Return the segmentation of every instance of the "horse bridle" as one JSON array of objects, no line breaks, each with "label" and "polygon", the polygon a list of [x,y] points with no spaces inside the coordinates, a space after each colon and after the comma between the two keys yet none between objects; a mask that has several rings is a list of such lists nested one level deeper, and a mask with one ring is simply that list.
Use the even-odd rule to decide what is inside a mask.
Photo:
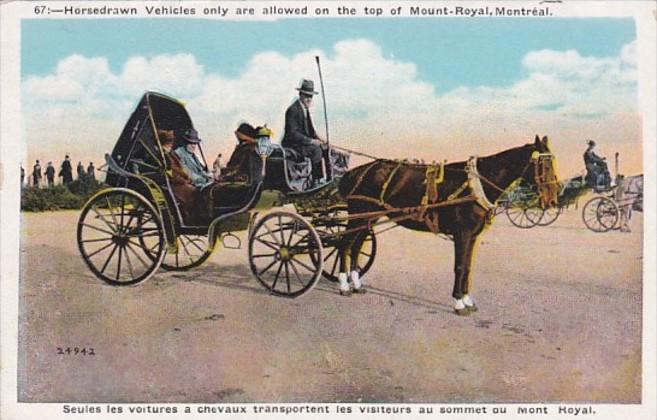
[{"label": "horse bridle", "polygon": [[[524,168],[519,178],[523,178],[531,165],[534,164],[534,180],[538,188],[539,195],[542,195],[543,186],[550,184],[555,184],[559,182],[556,180],[548,180],[547,177],[548,171],[543,169],[547,165],[553,166],[553,164],[555,157],[552,152],[542,152],[534,151],[530,157],[530,160]],[[482,175],[477,171],[475,166],[473,175],[485,182],[492,187],[500,192],[506,191]]]}]

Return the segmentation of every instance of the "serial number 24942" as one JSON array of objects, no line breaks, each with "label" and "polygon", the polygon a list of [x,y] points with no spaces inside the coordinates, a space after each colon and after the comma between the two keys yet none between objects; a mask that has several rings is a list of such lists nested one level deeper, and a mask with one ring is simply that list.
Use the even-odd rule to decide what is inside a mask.
[{"label": "serial number 24942", "polygon": [[81,347],[57,347],[57,355],[73,355],[92,356],[96,355],[94,348],[89,347],[89,348],[85,347],[79,348]]}]

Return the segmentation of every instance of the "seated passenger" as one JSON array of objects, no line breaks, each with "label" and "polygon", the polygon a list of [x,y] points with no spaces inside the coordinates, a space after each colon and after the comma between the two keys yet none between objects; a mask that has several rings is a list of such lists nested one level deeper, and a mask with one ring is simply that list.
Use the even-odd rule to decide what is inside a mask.
[{"label": "seated passenger", "polygon": [[593,150],[597,144],[592,140],[587,140],[588,147],[583,156],[587,172],[586,178],[588,186],[597,190],[601,190],[609,187],[611,183],[611,177],[609,173],[607,164],[604,157],[598,156]]},{"label": "seated passenger", "polygon": [[159,130],[158,133],[169,171],[169,179],[173,194],[177,201],[183,217],[183,220],[188,224],[192,225],[197,223],[207,215],[201,214],[197,214],[197,209],[203,209],[202,203],[202,199],[197,188],[193,184],[191,179],[185,171],[177,154],[172,152],[175,138],[173,130]]},{"label": "seated passenger", "polygon": [[183,168],[188,177],[190,178],[193,185],[199,188],[203,188],[211,184],[213,180],[212,174],[208,173],[207,169],[200,161],[196,155],[197,145],[202,141],[198,135],[198,133],[195,129],[191,128],[184,132],[183,139],[186,145],[178,147],[172,153],[178,157]]},{"label": "seated passenger", "polygon": [[258,162],[252,155],[257,143],[258,132],[262,129],[269,131],[266,127],[259,127],[255,128],[247,123],[242,123],[235,132],[238,143],[228,162],[223,170],[221,181],[226,182],[236,182],[251,183],[260,179],[249,179],[258,171],[255,166],[261,167],[261,162]]}]

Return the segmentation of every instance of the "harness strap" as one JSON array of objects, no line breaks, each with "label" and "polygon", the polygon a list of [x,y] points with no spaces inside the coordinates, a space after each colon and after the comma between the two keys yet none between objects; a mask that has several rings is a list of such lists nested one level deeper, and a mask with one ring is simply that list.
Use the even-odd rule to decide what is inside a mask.
[{"label": "harness strap", "polygon": [[477,203],[483,208],[488,211],[494,207],[494,204],[489,201],[486,195],[481,182],[481,176],[478,172],[476,164],[477,160],[477,156],[473,156],[468,159],[466,166],[466,172],[470,189]]},{"label": "harness strap", "polygon": [[386,204],[385,201],[385,193],[386,193],[390,183],[396,173],[403,164],[402,162],[399,162],[395,168],[393,169],[384,183],[382,187],[382,190],[379,197],[379,201],[382,206]]},{"label": "harness strap", "polygon": [[370,165],[366,167],[357,179],[354,185],[349,193],[348,193],[346,198],[350,198],[362,182],[364,178],[370,170],[372,168],[379,162],[375,161],[370,164]]},{"label": "harness strap", "polygon": [[443,182],[444,178],[444,163],[442,163],[437,166],[433,165],[428,166],[427,168],[424,182],[426,185],[425,193],[421,200],[420,207],[416,219],[419,221],[423,221],[432,232],[436,234],[439,233],[439,218],[437,212],[428,212],[428,205],[431,204],[436,203],[439,197],[438,196],[437,186]]}]

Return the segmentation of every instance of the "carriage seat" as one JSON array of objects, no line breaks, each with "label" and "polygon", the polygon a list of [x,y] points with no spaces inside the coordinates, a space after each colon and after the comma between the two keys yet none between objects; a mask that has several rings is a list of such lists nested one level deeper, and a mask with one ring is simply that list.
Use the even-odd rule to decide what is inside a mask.
[{"label": "carriage seat", "polygon": [[273,148],[272,152],[268,159],[269,160],[285,160],[285,166],[287,169],[287,175],[291,181],[305,180],[311,176],[312,168],[312,164],[310,158],[305,157],[300,153],[294,149],[278,146]]}]

